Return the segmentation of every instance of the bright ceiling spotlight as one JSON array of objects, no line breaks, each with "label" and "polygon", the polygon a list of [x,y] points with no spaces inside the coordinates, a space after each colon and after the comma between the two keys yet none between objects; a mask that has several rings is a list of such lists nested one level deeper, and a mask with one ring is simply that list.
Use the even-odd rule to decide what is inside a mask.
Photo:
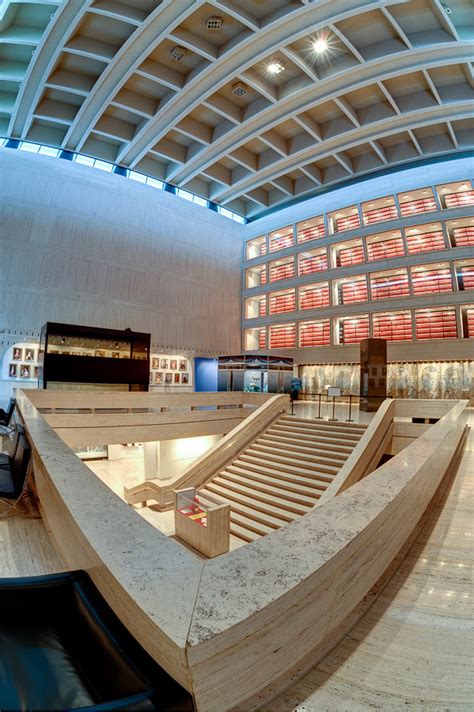
[{"label": "bright ceiling spotlight", "polygon": [[275,75],[280,73],[284,71],[285,69],[284,65],[279,61],[271,61],[267,66],[267,70],[270,74],[274,74]]},{"label": "bright ceiling spotlight", "polygon": [[328,50],[329,46],[327,40],[324,38],[320,38],[316,40],[312,43],[312,45],[313,51],[317,54],[322,54]]}]

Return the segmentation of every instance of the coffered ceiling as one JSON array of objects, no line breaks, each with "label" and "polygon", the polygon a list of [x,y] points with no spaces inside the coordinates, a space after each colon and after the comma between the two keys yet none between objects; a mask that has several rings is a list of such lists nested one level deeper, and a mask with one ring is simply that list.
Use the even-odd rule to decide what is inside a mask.
[{"label": "coffered ceiling", "polygon": [[150,175],[189,190],[248,217],[365,173],[427,157],[464,151],[472,145],[471,102],[473,97],[472,40],[473,7],[471,0],[319,0],[91,0],[72,0],[60,3],[50,2],[10,3],[0,24],[0,134],[88,154]]}]

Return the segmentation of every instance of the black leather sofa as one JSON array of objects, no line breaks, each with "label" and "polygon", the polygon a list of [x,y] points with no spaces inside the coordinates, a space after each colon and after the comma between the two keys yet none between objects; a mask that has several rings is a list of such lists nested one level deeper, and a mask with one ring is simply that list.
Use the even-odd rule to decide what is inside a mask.
[{"label": "black leather sofa", "polygon": [[22,578],[0,579],[0,711],[18,710],[22,712],[37,710],[153,710],[183,712],[194,709],[191,696],[151,659],[128,632],[103,599],[85,572],[77,571],[61,574]]}]

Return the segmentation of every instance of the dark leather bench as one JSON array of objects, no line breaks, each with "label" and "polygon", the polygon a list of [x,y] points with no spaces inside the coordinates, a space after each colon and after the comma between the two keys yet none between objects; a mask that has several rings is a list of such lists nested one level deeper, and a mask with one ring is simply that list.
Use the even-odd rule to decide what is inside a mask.
[{"label": "dark leather bench", "polygon": [[3,455],[0,459],[0,499],[17,499],[21,494],[26,479],[31,450],[22,427],[18,425],[14,443],[12,455]]},{"label": "dark leather bench", "polygon": [[0,579],[0,710],[7,710],[150,710],[182,712],[194,709],[191,695],[155,663],[128,632],[108,606],[84,571],[15,579]]}]

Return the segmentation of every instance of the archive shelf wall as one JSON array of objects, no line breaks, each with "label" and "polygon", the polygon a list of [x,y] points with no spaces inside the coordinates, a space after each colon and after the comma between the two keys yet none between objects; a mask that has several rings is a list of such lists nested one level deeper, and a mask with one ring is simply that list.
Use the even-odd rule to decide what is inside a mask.
[{"label": "archive shelf wall", "polygon": [[[266,319],[263,325],[269,349],[348,344],[371,335],[393,341],[403,341],[464,337],[472,331],[472,309],[461,318],[459,311],[462,292],[474,289],[474,266],[466,259],[466,249],[474,245],[474,220],[470,222],[466,208],[474,205],[474,192],[469,181],[415,190],[379,198],[328,212],[276,230],[258,238],[258,255],[246,258],[254,260],[246,269],[261,269],[259,281],[266,293],[266,302],[261,301],[255,319]],[[341,317],[340,309],[366,303],[369,315]],[[430,314],[430,329],[426,328],[426,306],[429,295],[438,295]],[[428,253],[440,253],[443,264],[426,264]],[[320,319],[303,317],[306,311],[324,309]],[[269,292],[269,284],[278,283],[278,291]],[[383,271],[377,271],[377,263],[383,263]],[[364,274],[354,274],[356,265]],[[383,301],[383,311],[374,305]],[[383,224],[382,231],[377,232],[377,224]],[[409,299],[406,309],[400,304]],[[458,334],[461,322],[466,325]],[[417,307],[415,302],[419,297],[421,304]],[[333,308],[339,312],[326,314]],[[397,302],[391,310],[390,301]],[[445,294],[447,302],[440,300]]]}]

